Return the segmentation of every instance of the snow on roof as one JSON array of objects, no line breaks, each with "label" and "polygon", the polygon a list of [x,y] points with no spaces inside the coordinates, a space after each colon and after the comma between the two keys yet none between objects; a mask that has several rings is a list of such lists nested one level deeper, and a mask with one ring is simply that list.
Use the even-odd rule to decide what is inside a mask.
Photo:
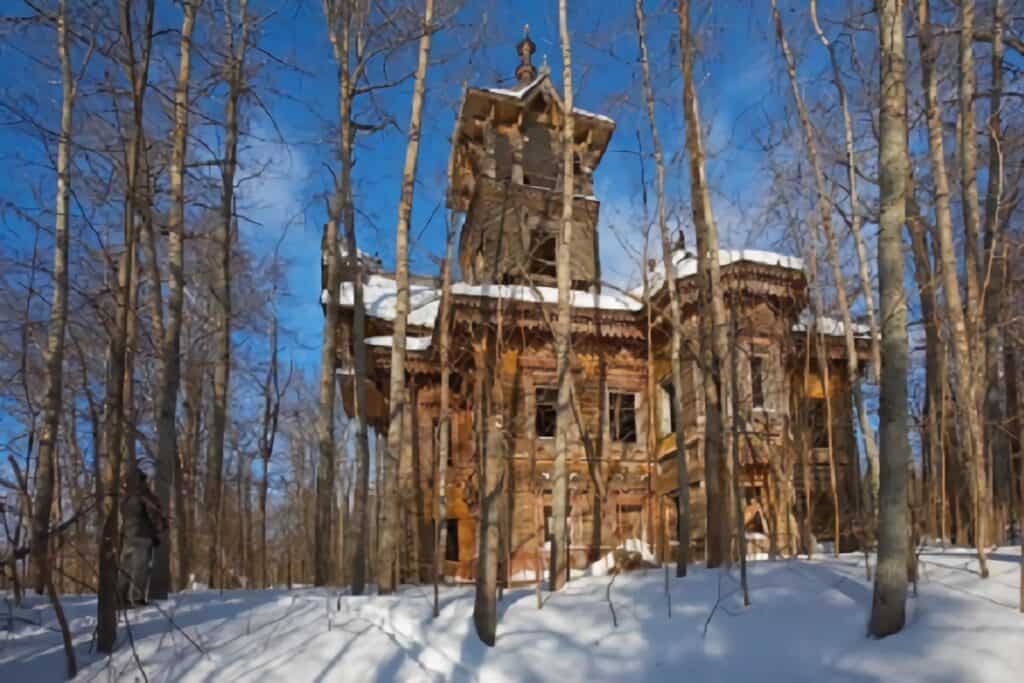
[{"label": "snow on roof", "polygon": [[[828,317],[823,316],[817,319],[816,332],[826,336],[845,336],[845,330],[843,321]],[[793,325],[793,331],[800,332],[806,332],[808,328],[812,325],[815,318],[811,311],[806,310],[801,313],[800,320]],[[866,338],[870,339],[870,328],[866,325],[854,323],[853,328],[854,337],[862,338]]]},{"label": "snow on roof", "polygon": [[[422,351],[427,349],[431,346],[432,337],[428,336],[410,336],[406,338],[406,348],[410,351]],[[365,338],[366,344],[372,346],[389,347],[393,346],[394,340],[393,336],[374,336]]]},{"label": "snow on roof", "polygon": [[[803,271],[804,267],[803,259],[793,256],[764,250],[752,249],[720,249],[719,254],[719,264],[723,266],[744,261],[779,267],[787,269]],[[676,280],[696,275],[698,263],[697,257],[689,251],[675,250],[672,256]],[[664,265],[659,262],[653,269],[650,284],[652,291],[658,291],[663,283]],[[643,289],[642,285],[630,291],[631,296],[642,297]]]},{"label": "snow on roof", "polygon": [[482,88],[484,91],[500,95],[521,98],[530,90],[542,80],[548,77],[546,73],[542,72],[531,81],[525,84],[519,85],[513,88]]},{"label": "snow on roof", "polygon": [[578,107],[574,107],[573,112],[578,115],[592,118],[609,123],[614,124],[615,122],[613,119],[605,115],[595,113]]},{"label": "snow on roof", "polygon": [[[453,283],[451,291],[454,295],[470,297],[489,298],[538,303],[558,303],[558,289],[553,287],[531,287],[523,285],[474,285],[463,282]],[[370,275],[363,284],[364,305],[367,315],[392,322],[396,316],[397,287],[394,280],[380,275]],[[440,307],[440,290],[425,286],[412,284],[410,288],[410,308],[408,324],[423,327],[433,327]],[[570,305],[577,308],[597,308],[603,310],[636,311],[642,309],[642,302],[629,296],[613,293],[594,295],[587,291],[573,290],[571,294]],[[346,307],[354,306],[352,282],[342,282],[339,304]],[[328,294],[324,290],[320,302],[326,303]]]},{"label": "snow on roof", "polygon": [[[495,298],[536,303],[558,303],[558,289],[553,287],[531,287],[523,285],[473,285],[466,283],[454,283],[451,288],[454,295]],[[570,305],[579,308],[596,308],[605,310],[637,311],[642,308],[642,302],[633,298],[616,294],[607,294],[593,295],[589,291],[571,290]]]},{"label": "snow on roof", "polygon": [[[369,316],[385,320],[394,320],[396,316],[397,286],[395,280],[378,275],[369,275],[363,285],[363,295],[365,311]],[[410,308],[408,318],[408,325],[427,327],[433,327],[440,304],[440,292],[433,288],[421,285],[411,284],[409,288]],[[339,305],[350,307],[354,305],[354,291],[352,282],[343,282],[341,286]]]},{"label": "snow on roof", "polygon": [[[548,78],[548,74],[542,70],[538,76],[528,83],[510,88],[482,88],[483,91],[498,95],[522,99],[537,85],[543,80]],[[574,107],[573,112],[578,115],[594,119],[614,125],[614,120],[607,116],[595,113],[579,107]]]}]

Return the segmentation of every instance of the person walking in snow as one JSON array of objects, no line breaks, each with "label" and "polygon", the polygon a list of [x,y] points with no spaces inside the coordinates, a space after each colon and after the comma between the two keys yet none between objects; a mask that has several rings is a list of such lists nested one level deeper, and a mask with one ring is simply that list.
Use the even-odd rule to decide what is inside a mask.
[{"label": "person walking in snow", "polygon": [[148,585],[150,565],[154,549],[160,545],[162,535],[168,528],[167,520],[162,511],[157,497],[150,487],[145,473],[140,468],[133,468],[134,481],[128,483],[123,506],[124,532],[119,592],[127,607],[147,604],[146,593]]}]

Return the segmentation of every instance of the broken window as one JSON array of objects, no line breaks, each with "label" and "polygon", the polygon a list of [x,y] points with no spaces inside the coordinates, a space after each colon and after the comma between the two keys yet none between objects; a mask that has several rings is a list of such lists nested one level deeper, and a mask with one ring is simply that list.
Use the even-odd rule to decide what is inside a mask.
[{"label": "broken window", "polygon": [[630,393],[608,392],[610,437],[614,441],[635,443],[637,439],[636,426],[635,394]]},{"label": "broken window", "polygon": [[557,274],[557,266],[556,262],[557,252],[556,237],[549,231],[539,228],[533,233],[530,257],[531,261],[530,270],[532,274],[546,278],[555,279]]},{"label": "broken window", "polygon": [[765,409],[765,393],[764,389],[765,385],[764,376],[765,360],[762,356],[750,356],[751,394],[751,404],[754,409]]},{"label": "broken window", "polygon": [[453,518],[446,519],[446,535],[445,560],[455,562],[459,561],[459,549],[458,526],[458,520]]},{"label": "broken window", "polygon": [[555,436],[557,425],[557,389],[551,388],[537,388],[535,392],[535,436],[542,438],[551,438]]}]

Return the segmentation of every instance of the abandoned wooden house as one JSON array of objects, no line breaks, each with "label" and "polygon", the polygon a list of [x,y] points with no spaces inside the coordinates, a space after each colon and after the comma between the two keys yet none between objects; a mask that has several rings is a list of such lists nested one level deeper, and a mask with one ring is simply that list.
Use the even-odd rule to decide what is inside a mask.
[{"label": "abandoned wooden house", "polygon": [[[614,292],[602,285],[598,243],[599,203],[592,180],[616,128],[612,119],[580,109],[567,113],[545,67],[538,72],[532,65],[533,44],[526,38],[517,48],[521,59],[512,88],[467,88],[458,116],[450,150],[448,207],[462,217],[456,281],[451,287],[452,395],[446,519],[434,520],[440,405],[439,278],[411,278],[405,424],[399,476],[407,540],[402,546],[406,582],[430,577],[435,524],[447,525],[446,577],[469,579],[474,576],[481,457],[495,443],[483,434],[491,416],[500,416],[503,428],[497,457],[502,505],[500,579],[531,578],[539,560],[545,567],[555,426],[556,366],[552,325],[556,318],[555,247],[561,209],[561,136],[563,116],[575,118],[572,343],[576,425],[569,440],[571,566],[583,567],[630,538],[641,539],[665,559],[675,542],[677,481],[670,369],[667,285],[679,289],[685,326],[683,421],[690,488],[692,542],[699,558],[704,535],[703,410],[697,359],[699,309],[695,258],[682,248],[673,254],[674,270],[666,279],[663,267],[650,267],[650,291]],[[760,551],[793,552],[800,541],[799,522],[810,505],[813,531],[819,540],[834,540],[830,460],[836,468],[844,542],[854,531],[860,477],[844,346],[839,322],[818,320],[816,331],[807,324],[807,279],[800,258],[762,251],[722,251],[719,256],[727,308],[736,320],[742,492],[748,536]],[[377,434],[387,434],[389,373],[397,283],[376,265],[365,261],[360,269],[366,315],[368,421]],[[346,413],[353,415],[352,329],[353,292],[351,279],[341,285],[338,376]]]}]

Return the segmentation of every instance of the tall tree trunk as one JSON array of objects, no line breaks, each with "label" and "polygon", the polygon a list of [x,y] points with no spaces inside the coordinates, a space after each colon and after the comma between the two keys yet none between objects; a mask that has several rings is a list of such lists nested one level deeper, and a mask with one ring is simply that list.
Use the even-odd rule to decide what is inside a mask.
[{"label": "tall tree trunk", "polygon": [[945,519],[945,487],[937,488],[941,482],[945,456],[941,431],[942,387],[946,381],[946,364],[939,332],[941,326],[938,315],[935,293],[935,277],[930,261],[924,221],[914,196],[915,179],[908,163],[906,227],[911,239],[911,247],[914,263],[914,272],[925,330],[926,359],[925,364],[926,379],[925,426],[923,433],[926,486],[935,527],[934,532],[942,539],[946,538]]},{"label": "tall tree trunk", "polygon": [[[878,381],[881,361],[879,340],[880,338],[869,268],[869,259],[860,226],[860,211],[857,184],[858,173],[854,145],[853,123],[849,108],[846,90],[843,84],[841,67],[834,46],[825,35],[819,24],[816,11],[816,0],[810,0],[810,14],[815,31],[829,54],[833,83],[837,91],[844,122],[845,144],[848,189],[850,205],[849,209],[850,231],[854,241],[858,264],[858,273],[871,335],[872,363],[872,371],[875,381]],[[868,450],[869,464],[874,468],[870,475],[873,499],[877,500],[878,484],[877,444],[873,454]]]},{"label": "tall tree trunk", "polygon": [[1003,80],[1003,15],[1002,0],[993,0],[990,103],[987,129],[989,138],[987,182],[985,205],[984,240],[985,255],[983,270],[985,358],[984,402],[986,454],[992,468],[993,506],[1009,518],[1013,488],[1011,460],[1005,431],[1003,403],[1000,389],[1009,385],[1001,381],[1001,318],[1004,312],[1003,303],[1006,263],[1003,244],[1004,240],[1000,235],[1003,224],[1004,157],[1002,147],[1001,113]]},{"label": "tall tree trunk", "polygon": [[[392,348],[390,373],[388,447],[385,459],[384,478],[385,514],[382,524],[381,547],[378,570],[378,590],[383,593],[391,592],[396,587],[390,578],[395,575],[389,564],[397,554],[399,536],[402,531],[398,523],[398,506],[406,497],[398,492],[399,463],[405,439],[403,434],[411,389],[407,390],[405,369],[407,322],[409,307],[408,237],[421,132],[422,109],[430,50],[433,16],[433,0],[425,0],[415,76],[396,230],[396,314],[392,331]],[[410,522],[415,526],[416,516],[409,510]],[[418,567],[411,567],[413,574],[418,575]],[[414,539],[418,539],[418,529],[414,527]]]},{"label": "tall tree trunk", "polygon": [[334,430],[335,416],[335,377],[340,278],[337,220],[332,217],[326,222],[323,249],[327,270],[327,299],[322,329],[321,358],[321,372],[319,392],[319,411],[317,417],[318,461],[315,493],[316,505],[314,539],[314,586],[325,586],[330,580],[332,561],[330,550],[331,546],[331,512],[335,496],[336,451]]},{"label": "tall tree trunk", "polygon": [[[751,605],[748,587],[746,553],[747,555],[745,523],[741,500],[741,488],[740,475],[741,471],[739,450],[740,405],[737,387],[739,386],[738,369],[738,336],[735,309],[735,305],[730,307],[730,340],[731,352],[729,356],[730,378],[734,390],[731,394],[731,406],[732,410],[731,433],[732,489],[736,530],[738,557],[740,568],[740,579],[744,607]],[[743,426],[745,430],[747,421],[744,415]]]},{"label": "tall tree trunk", "polygon": [[454,249],[454,218],[449,214],[447,221],[445,258],[442,264],[442,284],[439,323],[439,358],[441,374],[438,440],[436,471],[435,512],[434,601],[434,617],[439,617],[439,593],[438,584],[443,581],[447,541],[447,464],[450,457],[451,435],[451,396],[450,379],[451,375],[450,360],[451,332],[450,328],[451,294],[451,266]]},{"label": "tall tree trunk", "polygon": [[730,542],[733,527],[730,522],[731,470],[727,456],[728,431],[725,424],[724,407],[729,405],[730,388],[728,378],[723,370],[728,351],[728,334],[720,272],[720,255],[717,229],[713,214],[705,169],[705,159],[698,97],[693,74],[696,46],[691,31],[688,0],[680,0],[678,7],[679,32],[683,79],[683,98],[692,213],[697,242],[702,331],[701,338],[701,367],[703,379],[705,410],[704,450],[707,509],[707,566],[711,568],[731,563]]},{"label": "tall tree trunk", "polygon": [[882,366],[880,400],[880,475],[878,553],[872,606],[868,629],[873,637],[884,637],[900,631],[904,627],[908,552],[906,472],[910,453],[908,435],[907,398],[907,375],[909,360],[906,299],[904,286],[901,232],[905,217],[905,197],[907,173],[906,138],[906,104],[903,5],[902,0],[879,0],[880,89],[879,114],[880,135],[878,164],[880,183],[880,233],[878,243],[878,269],[880,280]]},{"label": "tall tree trunk", "polygon": [[473,619],[477,635],[484,644],[493,646],[496,639],[496,623],[497,559],[499,536],[499,474],[503,453],[503,419],[494,395],[499,392],[502,379],[499,375],[495,332],[486,329],[474,343],[475,372],[474,403],[475,456],[478,464],[479,489],[477,507],[478,512],[476,580]]},{"label": "tall tree trunk", "polygon": [[[172,483],[180,470],[176,422],[177,401],[180,383],[180,343],[184,288],[183,248],[184,232],[184,171],[188,136],[189,90],[192,36],[196,18],[202,0],[184,0],[179,48],[179,64],[174,101],[174,125],[169,176],[171,201],[168,214],[168,318],[162,334],[156,412],[157,443],[156,492],[163,511],[170,509]],[[170,542],[163,542],[155,550],[149,597],[156,599],[166,599],[170,586]],[[174,529],[184,524],[186,516],[175,502]],[[153,279],[154,309],[159,306],[159,281]],[[163,311],[153,310],[154,320],[158,319]]]},{"label": "tall tree trunk", "polygon": [[[833,207],[826,188],[824,174],[821,167],[813,125],[798,84],[795,61],[785,36],[781,16],[773,0],[772,11],[778,41],[786,62],[788,77],[804,135],[805,150],[814,178],[818,219],[826,239],[827,256],[835,284],[836,298],[841,313],[846,350],[847,370],[871,471],[872,509],[877,493],[878,456],[873,428],[865,409],[859,381],[858,360],[852,317],[839,255],[839,245],[832,223]],[[830,476],[833,499],[835,531],[834,553],[838,554],[840,517],[832,438],[831,397],[827,390],[825,396],[828,417]],[[819,359],[823,380],[827,389],[828,362],[827,351],[821,339]],[[816,315],[820,316],[820,293],[814,295],[817,306]],[[815,233],[811,248],[816,250],[817,241]],[[841,98],[845,110],[845,96],[841,94]]]},{"label": "tall tree trunk", "polygon": [[[972,339],[978,339],[976,333],[980,322],[979,309],[982,293],[979,281],[981,263],[978,251],[980,228],[980,215],[976,171],[976,122],[974,102],[976,87],[976,78],[973,53],[975,0],[962,0],[959,4],[960,23],[958,60],[959,134],[957,141],[962,199],[961,205],[965,231],[964,242],[966,293],[965,303],[967,330]],[[972,403],[971,410],[977,405]]]},{"label": "tall tree trunk", "polygon": [[656,208],[663,255],[664,285],[669,291],[671,334],[671,364],[673,393],[671,409],[675,426],[675,433],[678,503],[677,527],[679,543],[677,547],[676,572],[677,577],[686,576],[689,559],[690,532],[689,521],[689,479],[686,455],[682,408],[683,387],[682,374],[682,317],[675,275],[674,257],[666,214],[665,175],[663,151],[656,123],[654,94],[651,79],[644,23],[643,0],[635,0],[635,15],[647,116],[651,134],[656,170]]},{"label": "tall tree trunk", "polygon": [[[865,408],[858,372],[859,360],[855,340],[854,327],[839,255],[839,242],[832,224],[833,206],[826,187],[824,174],[821,167],[813,125],[798,84],[795,61],[784,34],[781,16],[773,0],[772,5],[777,36],[786,62],[791,89],[803,129],[806,151],[814,180],[819,221],[826,239],[827,257],[835,284],[836,298],[842,321],[846,347],[847,369],[870,471],[871,510],[875,508],[878,492],[878,452],[873,425]],[[812,16],[820,38],[828,47],[833,66],[833,79],[836,85],[844,115],[846,136],[848,175],[851,191],[851,230],[854,234],[859,260],[864,247],[860,234],[856,193],[856,170],[853,148],[851,127],[845,93],[834,53],[830,45],[818,27],[813,2],[811,2]],[[874,314],[874,306],[865,258],[860,263],[860,277],[869,319],[873,353],[878,353],[877,325]],[[875,364],[880,362],[880,357],[874,357]]]},{"label": "tall tree trunk", "polygon": [[194,528],[198,516],[194,507],[197,503],[196,488],[202,426],[204,382],[203,377],[203,360],[194,345],[186,367],[183,385],[183,433],[176,465],[174,486],[176,515],[180,515],[181,519],[176,531],[178,559],[178,587],[181,591],[190,585],[194,550],[189,531]]},{"label": "tall tree trunk", "polygon": [[365,316],[361,267],[355,231],[355,216],[351,185],[355,128],[351,121],[354,94],[353,73],[351,66],[353,3],[330,0],[324,4],[325,19],[338,73],[339,148],[340,166],[332,207],[333,219],[342,221],[345,233],[346,270],[353,286],[353,311],[352,340],[354,373],[352,377],[355,420],[356,475],[350,530],[350,542],[353,552],[349,555],[352,565],[348,573],[352,594],[361,595],[365,589],[370,526],[369,499],[370,458],[367,427],[365,382],[367,374],[365,335]]},{"label": "tall tree trunk", "polygon": [[275,312],[271,322],[270,339],[270,361],[264,386],[264,407],[260,441],[260,455],[262,470],[259,495],[260,533],[260,585],[267,588],[267,500],[269,488],[269,465],[274,449],[280,411],[280,394],[278,370],[278,319]]},{"label": "tall tree trunk", "polygon": [[36,591],[42,594],[50,580],[51,568],[49,529],[54,491],[56,451],[62,404],[64,345],[67,316],[68,281],[70,167],[74,99],[76,92],[76,85],[72,71],[67,22],[66,2],[61,0],[56,17],[57,47],[60,63],[62,96],[60,134],[58,141],[56,173],[55,226],[53,256],[51,310],[43,362],[44,366],[42,418],[40,422],[35,494],[30,548]]},{"label": "tall tree trunk", "polygon": [[559,0],[559,30],[563,68],[563,95],[564,117],[562,136],[562,202],[559,235],[557,246],[556,277],[558,289],[558,317],[555,331],[557,391],[555,450],[552,475],[552,520],[549,577],[549,588],[553,591],[559,590],[569,578],[569,542],[567,518],[569,509],[568,486],[568,456],[570,431],[572,423],[571,392],[571,314],[573,209],[574,195],[574,99],[572,75],[571,48],[567,12],[567,0]]},{"label": "tall tree trunk", "polygon": [[[219,250],[214,289],[216,304],[216,325],[214,333],[214,355],[212,416],[207,448],[207,472],[206,505],[210,538],[207,566],[210,588],[219,586],[218,563],[222,540],[222,501],[224,444],[230,381],[232,308],[231,299],[231,255],[234,231],[235,175],[238,167],[239,105],[244,83],[243,69],[249,40],[248,31],[247,0],[238,0],[237,20],[233,12],[226,16],[225,38],[228,49],[227,82],[224,129],[225,143],[221,171],[222,182],[220,216],[214,238]],[[236,33],[236,21],[240,28]]]},{"label": "tall tree trunk", "polygon": [[[957,389],[956,413],[959,421],[964,460],[969,477],[971,497],[975,520],[975,541],[981,575],[987,578],[988,570],[983,547],[985,535],[983,506],[985,483],[985,473],[982,430],[979,420],[975,376],[972,368],[969,324],[966,319],[957,279],[957,267],[953,244],[953,224],[950,206],[950,187],[946,169],[941,115],[938,99],[938,88],[935,62],[936,50],[928,17],[929,0],[918,0],[917,25],[921,57],[922,81],[925,97],[935,210],[936,232],[940,257],[940,268],[950,337],[952,342],[954,367]],[[974,267],[968,264],[968,272]]]},{"label": "tall tree trunk", "polygon": [[122,0],[120,7],[121,32],[127,49],[127,60],[124,65],[131,84],[133,117],[125,164],[126,183],[123,213],[123,250],[118,260],[115,321],[108,340],[101,451],[97,458],[100,464],[101,480],[98,484],[100,499],[99,587],[97,605],[97,651],[110,654],[116,646],[119,508],[122,448],[126,429],[124,424],[125,404],[124,388],[131,375],[127,360],[127,342],[131,312],[131,282],[135,268],[137,191],[143,136],[143,107],[147,86],[153,30],[154,1],[146,1],[141,55],[136,55],[135,36],[132,18],[132,1]]}]

